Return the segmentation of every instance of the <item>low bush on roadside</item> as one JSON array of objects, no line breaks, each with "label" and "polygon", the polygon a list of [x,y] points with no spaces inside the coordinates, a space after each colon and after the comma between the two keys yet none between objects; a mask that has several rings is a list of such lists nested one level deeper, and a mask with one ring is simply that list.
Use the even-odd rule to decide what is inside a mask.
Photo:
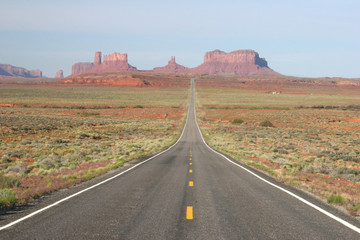
[{"label": "low bush on roadside", "polygon": [[14,191],[10,189],[4,188],[6,189],[0,189],[0,208],[6,208],[13,207],[16,203],[17,201],[15,197],[15,191]]},{"label": "low bush on roadside", "polygon": [[18,180],[8,176],[0,175],[0,189],[15,187],[19,187],[20,186],[20,182]]},{"label": "low bush on roadside", "polygon": [[333,204],[341,204],[346,202],[346,201],[342,196],[338,195],[332,195],[334,196],[330,196],[327,200],[328,203]]}]

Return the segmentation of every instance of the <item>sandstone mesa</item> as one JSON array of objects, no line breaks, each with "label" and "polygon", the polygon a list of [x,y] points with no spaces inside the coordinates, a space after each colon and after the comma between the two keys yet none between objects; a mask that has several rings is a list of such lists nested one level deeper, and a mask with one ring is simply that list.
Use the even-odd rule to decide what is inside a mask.
[{"label": "sandstone mesa", "polygon": [[13,66],[9,64],[0,64],[0,76],[15,77],[35,78],[41,78],[42,76],[42,72],[39,70],[28,70],[24,68],[20,67]]},{"label": "sandstone mesa", "polygon": [[115,52],[111,54],[103,56],[103,62],[102,59],[102,52],[96,52],[95,54],[94,63],[89,62],[75,63],[72,67],[72,75],[77,75],[85,73],[93,73],[116,72],[139,72],[136,68],[128,64],[127,53],[123,54]]}]

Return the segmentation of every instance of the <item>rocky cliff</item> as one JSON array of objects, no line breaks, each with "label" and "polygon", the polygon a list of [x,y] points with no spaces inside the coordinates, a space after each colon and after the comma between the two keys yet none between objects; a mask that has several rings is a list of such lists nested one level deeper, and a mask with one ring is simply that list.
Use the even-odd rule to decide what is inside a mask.
[{"label": "rocky cliff", "polygon": [[108,55],[104,55],[104,63],[107,64],[118,62],[126,62],[126,64],[128,60],[127,58],[127,54],[125,53],[123,54],[114,52],[114,53]]},{"label": "rocky cliff", "polygon": [[157,67],[152,70],[153,72],[158,73],[188,73],[190,72],[190,68],[187,68],[183,66],[176,63],[175,61],[175,57],[173,55],[170,60],[169,60],[167,65],[163,67]]},{"label": "rocky cliff", "polygon": [[4,76],[17,77],[36,78],[41,78],[42,76],[42,72],[39,70],[28,70],[24,68],[18,67],[13,66],[8,64],[0,64],[0,75]]},{"label": "rocky cliff", "polygon": [[94,63],[87,62],[85,63],[77,63],[73,65],[72,70],[72,75],[77,75],[85,73],[93,73],[116,72],[137,72],[138,70],[134,67],[128,64],[127,55],[126,53],[123,54],[115,52],[111,54],[107,55],[103,55],[103,60],[101,52],[95,52]]},{"label": "rocky cliff", "polygon": [[215,51],[208,52],[205,54],[204,59],[204,63],[212,63],[216,62],[232,64],[256,64],[262,67],[268,67],[266,60],[263,58],[259,58],[259,57],[258,53],[252,50],[239,50],[228,53],[218,50],[213,50]]},{"label": "rocky cliff", "polygon": [[79,63],[75,63],[72,67],[72,75],[78,75],[84,73],[86,73],[90,71],[94,64],[90,62],[81,62]]}]

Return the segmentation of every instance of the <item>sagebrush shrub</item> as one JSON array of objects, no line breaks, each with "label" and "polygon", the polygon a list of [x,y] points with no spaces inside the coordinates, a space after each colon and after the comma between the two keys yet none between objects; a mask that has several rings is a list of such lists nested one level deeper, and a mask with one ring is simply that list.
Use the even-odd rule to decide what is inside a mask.
[{"label": "sagebrush shrub", "polygon": [[15,187],[19,187],[20,185],[20,184],[19,180],[18,180],[14,178],[9,176],[5,176],[0,174],[0,189],[7,188]]},{"label": "sagebrush shrub", "polygon": [[240,124],[245,122],[241,119],[236,118],[234,119],[233,119],[232,123],[236,124]]},{"label": "sagebrush shrub", "polygon": [[327,200],[328,203],[339,204],[341,204],[347,201],[341,196],[339,195],[332,195],[334,196],[330,196]]},{"label": "sagebrush shrub", "polygon": [[269,120],[265,120],[263,121],[259,124],[259,125],[263,127],[274,127],[274,126]]},{"label": "sagebrush shrub", "polygon": [[13,207],[16,203],[17,201],[15,197],[15,191],[11,190],[12,189],[8,189],[4,188],[6,189],[0,189],[0,208],[2,208]]}]

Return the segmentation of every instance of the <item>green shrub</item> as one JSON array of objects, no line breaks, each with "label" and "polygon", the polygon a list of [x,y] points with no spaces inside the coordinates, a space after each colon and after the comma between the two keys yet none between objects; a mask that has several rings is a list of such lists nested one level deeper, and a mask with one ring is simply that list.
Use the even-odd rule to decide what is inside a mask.
[{"label": "green shrub", "polygon": [[86,117],[87,116],[98,116],[101,114],[97,112],[82,112],[80,113],[79,114]]},{"label": "green shrub", "polygon": [[19,187],[20,185],[20,181],[12,177],[0,175],[0,189],[15,187]]},{"label": "green shrub", "polygon": [[342,196],[338,195],[332,195],[334,196],[330,196],[327,200],[328,203],[333,204],[341,204],[346,202],[346,201]]},{"label": "green shrub", "polygon": [[0,208],[8,208],[13,207],[16,203],[17,201],[15,197],[15,191],[14,191],[10,189],[0,189]]},{"label": "green shrub", "polygon": [[259,124],[259,125],[263,127],[274,127],[274,126],[269,120],[265,120],[263,121]]},{"label": "green shrub", "polygon": [[237,124],[241,124],[245,122],[241,119],[236,118],[234,119],[233,119],[232,123]]},{"label": "green shrub", "polygon": [[143,108],[143,106],[141,105],[138,105],[134,106],[134,108]]},{"label": "green shrub", "polygon": [[81,133],[80,136],[81,139],[88,138],[90,137],[90,135],[83,133]]}]

